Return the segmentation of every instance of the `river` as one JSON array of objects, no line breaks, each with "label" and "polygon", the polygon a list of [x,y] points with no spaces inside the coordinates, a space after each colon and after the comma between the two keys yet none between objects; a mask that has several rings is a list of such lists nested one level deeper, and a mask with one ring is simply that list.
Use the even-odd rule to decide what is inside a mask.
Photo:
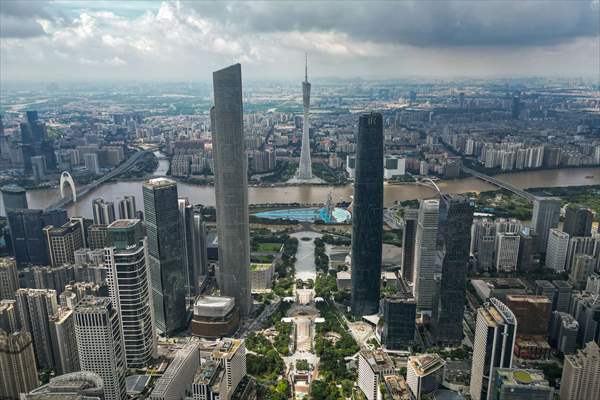
[{"label": "river", "polygon": [[[332,192],[334,201],[350,200],[354,188],[350,185],[334,187],[315,185],[268,187],[249,187],[249,201],[253,204],[289,203],[296,202],[305,204],[324,203],[329,192]],[[497,178],[522,188],[600,185],[600,168],[577,168],[522,172],[518,172],[498,175]],[[99,197],[109,201],[117,201],[127,195],[135,195],[138,209],[143,209],[142,194],[142,181],[128,181],[106,183],[68,207],[69,215],[92,217],[91,200]],[[433,197],[434,192],[431,188],[415,184],[391,185],[385,184],[384,197],[385,206],[390,206],[396,201]],[[441,182],[437,183],[442,191],[453,193],[478,192],[497,189],[494,186],[475,178],[466,178]],[[214,186],[202,186],[179,182],[178,187],[179,197],[186,197],[194,204],[215,205]],[[58,188],[27,191],[29,208],[45,208],[56,201],[60,196]],[[168,169],[168,160],[160,159],[155,175],[164,175]],[[0,212],[4,215],[4,207],[0,197]]]}]

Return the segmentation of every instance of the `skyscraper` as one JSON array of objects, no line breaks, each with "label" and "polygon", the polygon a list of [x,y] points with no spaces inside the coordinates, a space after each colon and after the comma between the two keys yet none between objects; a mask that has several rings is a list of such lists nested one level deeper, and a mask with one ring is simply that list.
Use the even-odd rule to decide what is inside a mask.
[{"label": "skyscraper", "polygon": [[309,135],[310,127],[309,113],[310,105],[310,99],[311,85],[308,81],[307,74],[307,62],[306,60],[305,71],[305,79],[302,83],[303,101],[303,110],[304,114],[301,153],[297,177],[298,179],[307,180],[312,179],[312,171],[310,149],[310,139]]},{"label": "skyscraper", "polygon": [[470,385],[470,392],[472,400],[485,400],[492,399],[492,375],[495,368],[512,368],[513,349],[515,344],[517,328],[517,321],[511,310],[504,304],[495,298],[490,298],[477,312]]},{"label": "skyscraper", "polygon": [[49,326],[54,358],[54,364],[58,374],[63,374],[80,371],[79,357],[77,349],[73,316],[73,310],[66,307],[59,307],[58,312],[49,318]]},{"label": "skyscraper", "polygon": [[515,233],[507,232],[497,232],[496,237],[495,256],[496,254],[495,265],[496,271],[501,272],[512,272],[517,270],[518,255],[520,240],[520,235]]},{"label": "skyscraper", "polygon": [[58,267],[67,264],[71,264],[75,262],[74,255],[75,251],[84,247],[84,233],[82,229],[81,224],[75,221],[69,221],[59,227],[55,227],[51,225],[45,227],[43,230],[46,240],[46,247],[48,250],[50,265],[53,267]]},{"label": "skyscraper", "polygon": [[125,383],[126,367],[125,353],[119,314],[109,298],[87,296],[80,301],[74,311],[75,331],[80,361],[81,370],[97,373],[103,380],[105,400],[126,400],[126,387]]},{"label": "skyscraper", "polygon": [[28,204],[26,194],[26,190],[20,186],[13,184],[1,186],[0,190],[2,194],[2,199],[4,204],[5,216],[9,210],[20,209],[28,209]]},{"label": "skyscraper", "polygon": [[38,386],[38,379],[31,334],[25,331],[10,333],[0,330],[0,398],[5,399],[18,399],[20,393],[25,393],[33,389]]},{"label": "skyscraper", "polygon": [[183,262],[182,239],[180,233],[176,182],[165,178],[154,178],[143,184],[144,208],[148,246],[148,259],[150,267],[154,310],[156,327],[165,334],[169,334],[184,328],[188,322],[186,311],[186,297],[187,274]]},{"label": "skyscraper", "polygon": [[583,237],[587,236],[591,236],[591,230],[593,215],[591,211],[587,208],[575,205],[570,205],[566,210],[566,212],[563,231],[571,236]]},{"label": "skyscraper", "polygon": [[134,196],[124,196],[124,198],[120,200],[118,204],[119,212],[119,219],[137,219],[136,212],[136,204]]},{"label": "skyscraper", "polygon": [[551,269],[557,272],[561,272],[565,270],[565,266],[569,244],[569,235],[566,233],[557,229],[550,229],[548,234],[546,254],[546,268]]},{"label": "skyscraper", "polygon": [[192,282],[194,282],[194,290],[198,290],[202,281],[208,272],[207,238],[206,237],[206,225],[203,216],[203,210],[202,206],[196,206],[193,213],[192,230],[192,234],[193,238],[192,243],[193,263],[192,274]]},{"label": "skyscraper", "polygon": [[442,267],[441,288],[437,302],[434,306],[433,315],[433,324],[437,341],[452,343],[460,343],[463,338],[463,320],[465,301],[465,295],[469,256],[469,246],[471,239],[471,227],[473,219],[474,205],[468,198],[456,195],[443,194],[440,199],[439,216],[440,241],[444,244]]},{"label": "skyscraper", "polygon": [[597,343],[593,342],[588,342],[583,350],[578,350],[577,354],[565,356],[563,372],[561,380],[560,397],[561,400],[597,400],[600,392],[600,349]]},{"label": "skyscraper", "polygon": [[378,113],[372,113],[359,116],[359,125],[357,137],[356,162],[356,168],[354,188],[352,247],[352,267],[351,271],[352,293],[352,313],[357,316],[376,314],[379,308],[380,277],[381,273],[383,222],[383,126],[382,115]]},{"label": "skyscraper", "polygon": [[415,340],[416,316],[416,302],[403,279],[399,279],[398,284],[398,292],[393,295],[388,295],[383,298],[383,319],[384,321],[381,332],[381,341],[387,350],[404,350],[412,346]]},{"label": "skyscraper", "polygon": [[218,282],[222,295],[234,297],[242,315],[247,317],[252,307],[249,276],[250,262],[249,225],[247,179],[247,158],[245,152],[245,141],[243,129],[242,87],[241,76],[241,64],[236,64],[213,73],[214,97],[215,104],[211,111],[211,121],[214,153],[215,173],[215,185],[217,220],[219,267]]},{"label": "skyscraper", "polygon": [[0,258],[0,300],[7,299],[15,299],[15,291],[19,288],[19,284],[18,275],[14,258],[8,257]]},{"label": "skyscraper", "polygon": [[113,202],[107,202],[100,198],[98,198],[93,200],[92,204],[93,212],[93,216],[94,224],[110,225],[115,219],[115,211]]},{"label": "skyscraper", "polygon": [[560,220],[560,208],[561,202],[559,198],[547,197],[545,198],[537,198],[534,200],[532,220],[532,224],[535,229],[535,231],[538,235],[538,248],[539,252],[544,253],[546,250],[549,232],[550,228],[557,228]]},{"label": "skyscraper", "polygon": [[156,335],[153,317],[152,297],[150,291],[150,275],[146,256],[147,250],[146,241],[143,237],[143,229],[139,220],[131,219],[118,219],[109,226],[107,232],[108,247],[104,248],[107,272],[107,281],[109,285],[109,292],[113,303],[121,315],[121,323],[125,348],[125,354],[128,368],[141,368],[147,365],[156,354]]},{"label": "skyscraper", "polygon": [[402,248],[403,254],[403,261],[402,276],[405,280],[412,281],[413,277],[416,232],[418,216],[418,209],[406,208],[403,215],[404,224]]},{"label": "skyscraper", "polygon": [[441,270],[438,259],[437,244],[439,217],[439,201],[431,199],[429,200],[421,200],[419,210],[417,230],[415,245],[415,254],[413,274],[413,281],[414,285],[413,290],[417,304],[417,311],[431,313],[437,291],[437,282],[440,278]]},{"label": "skyscraper", "polygon": [[186,287],[186,294],[189,299],[194,291],[193,288],[194,284],[193,273],[193,253],[192,249],[193,245],[193,208],[188,199],[186,198],[179,198],[178,201],[179,216],[180,222],[179,227],[182,240],[183,261],[186,271],[186,278],[187,282]]}]

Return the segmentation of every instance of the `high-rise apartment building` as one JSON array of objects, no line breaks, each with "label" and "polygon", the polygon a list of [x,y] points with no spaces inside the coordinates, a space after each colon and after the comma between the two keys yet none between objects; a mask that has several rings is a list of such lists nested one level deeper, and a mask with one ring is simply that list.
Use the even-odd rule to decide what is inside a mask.
[{"label": "high-rise apartment building", "polygon": [[383,122],[382,115],[377,113],[360,115],[357,140],[352,227],[352,238],[351,303],[352,313],[357,316],[376,314],[379,308],[380,278],[381,273],[383,222]]},{"label": "high-rise apartment building", "polygon": [[311,86],[307,76],[307,62],[305,68],[305,79],[302,83],[303,103],[303,128],[301,150],[301,154],[299,164],[298,173],[297,175],[299,179],[306,180],[312,179],[312,170],[310,150],[310,139],[309,135],[310,131],[310,122],[309,118],[310,100]]},{"label": "high-rise apartment building", "polygon": [[74,255],[75,251],[84,247],[84,232],[82,231],[81,224],[75,221],[69,221],[59,227],[47,226],[43,229],[51,267],[58,267],[67,264],[73,264],[75,261]]},{"label": "high-rise apartment building", "polygon": [[176,182],[165,178],[154,178],[143,184],[145,223],[147,231],[148,259],[150,267],[155,321],[157,329],[166,334],[170,334],[182,329],[187,325],[186,300],[187,270],[186,272],[183,261],[182,240],[180,233]]},{"label": "high-rise apartment building", "polygon": [[516,318],[510,309],[496,298],[490,298],[477,312],[470,385],[470,395],[473,400],[492,400],[493,371],[497,368],[512,368],[513,351],[515,344],[517,329],[517,322]]},{"label": "high-rise apartment building", "polygon": [[591,236],[591,231],[593,216],[592,212],[587,208],[575,205],[570,205],[566,210],[565,220],[564,222],[563,231],[571,236],[582,237]]},{"label": "high-rise apartment building", "polygon": [[0,260],[0,300],[7,299],[15,299],[15,293],[19,286],[19,282],[15,259],[10,257],[2,257]]},{"label": "high-rise apartment building", "polygon": [[0,330],[3,330],[10,334],[20,329],[19,316],[17,310],[17,305],[16,300],[9,299],[0,300]]},{"label": "high-rise apartment building", "polygon": [[47,289],[19,289],[16,293],[17,306],[19,314],[20,324],[23,330],[31,333],[34,345],[35,353],[37,364],[40,368],[54,368],[54,358],[50,331],[49,318],[58,311],[58,304],[56,291]]},{"label": "high-rise apartment building", "polygon": [[361,350],[358,356],[358,386],[368,400],[382,400],[382,395],[380,390],[380,386],[384,381],[384,376],[395,374],[394,364],[386,353],[380,350],[368,351],[370,350]]},{"label": "high-rise apartment building", "polygon": [[554,389],[550,387],[542,371],[529,369],[527,370],[522,369],[496,368],[493,373],[492,399],[497,400],[553,400],[554,396]]},{"label": "high-rise apartment building", "polygon": [[5,399],[14,400],[19,399],[20,393],[26,393],[38,386],[38,379],[31,334],[25,331],[18,331],[10,334],[0,329],[0,398]]},{"label": "high-rise apartment building", "polygon": [[403,253],[402,276],[405,280],[412,281],[413,277],[413,273],[415,249],[416,232],[417,228],[418,214],[418,209],[410,208],[405,208],[403,218],[404,223],[402,249]]},{"label": "high-rise apartment building", "polygon": [[519,234],[506,232],[507,233],[497,233],[496,236],[495,265],[496,271],[503,272],[512,272],[517,270],[518,255],[520,240]]},{"label": "high-rise apartment building", "polygon": [[107,235],[108,247],[105,248],[105,265],[107,269],[107,279],[111,299],[113,304],[120,314],[127,368],[141,368],[148,365],[152,358],[156,356],[156,337],[150,283],[150,274],[147,261],[147,250],[146,241],[143,237],[143,229],[139,220],[133,219],[118,219],[108,226]]},{"label": "high-rise apartment building", "polygon": [[219,267],[218,282],[222,295],[234,297],[243,317],[248,315],[252,307],[249,272],[250,264],[249,224],[247,174],[247,162],[243,124],[241,65],[236,64],[213,73],[214,100],[215,104],[211,111],[211,120],[215,169],[215,185],[217,220]]},{"label": "high-rise apartment building", "polygon": [[126,196],[118,202],[119,219],[137,219],[136,212],[137,212],[136,207],[136,202],[135,197],[130,195],[131,196]]},{"label": "high-rise apartment building", "polygon": [[578,350],[577,354],[569,355],[565,356],[562,376],[561,380],[560,397],[561,400],[597,400],[600,393],[600,348],[596,342],[590,342],[586,344],[584,349]]},{"label": "high-rise apartment building", "polygon": [[437,243],[439,216],[439,200],[421,200],[419,210],[417,230],[415,245],[415,254],[413,274],[414,274],[413,281],[414,284],[413,291],[417,304],[417,310],[426,313],[431,313],[438,289],[438,284],[441,273],[441,268],[438,256]]},{"label": "high-rise apartment building", "polygon": [[65,307],[59,307],[57,313],[49,317],[49,327],[54,359],[55,368],[58,374],[65,374],[78,371],[80,370],[79,358],[77,346],[73,316],[73,309]]},{"label": "high-rise apartment building", "polygon": [[89,296],[82,299],[76,307],[74,312],[75,332],[80,362],[81,370],[97,373],[103,380],[105,400],[126,400],[126,392],[125,378],[126,370],[126,360],[119,314],[109,298],[93,297]]},{"label": "high-rise apartment building", "polygon": [[538,250],[542,253],[546,251],[549,233],[550,229],[558,227],[560,216],[560,210],[561,202],[560,198],[547,197],[543,198],[536,198],[534,202],[532,220],[532,224],[538,236]]},{"label": "high-rise apartment building", "polygon": [[565,266],[569,244],[569,235],[566,233],[557,229],[550,229],[548,235],[546,253],[546,268],[551,269],[557,272],[561,272],[565,270]]},{"label": "high-rise apartment building", "polygon": [[434,304],[433,317],[433,328],[437,341],[451,344],[460,343],[463,338],[463,320],[466,297],[465,293],[466,289],[469,257],[469,246],[471,239],[471,227],[473,218],[474,206],[473,202],[463,196],[444,194],[440,197],[439,218],[439,235],[443,244],[443,253],[441,286],[437,304]]},{"label": "high-rise apartment building", "polygon": [[115,220],[115,210],[113,202],[106,202],[104,199],[98,198],[93,200],[92,204],[93,214],[93,218],[94,224],[99,225],[108,225]]}]

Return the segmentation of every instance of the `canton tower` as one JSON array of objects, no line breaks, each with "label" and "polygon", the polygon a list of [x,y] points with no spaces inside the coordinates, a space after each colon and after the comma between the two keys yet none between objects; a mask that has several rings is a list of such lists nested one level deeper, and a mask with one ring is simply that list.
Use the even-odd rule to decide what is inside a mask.
[{"label": "canton tower", "polygon": [[309,119],[310,97],[311,85],[308,81],[307,72],[307,58],[306,56],[305,65],[305,79],[302,83],[303,95],[303,107],[304,115],[303,128],[301,152],[300,160],[297,178],[303,180],[308,180],[312,179],[312,172],[310,150],[310,142],[309,133],[310,123]]}]

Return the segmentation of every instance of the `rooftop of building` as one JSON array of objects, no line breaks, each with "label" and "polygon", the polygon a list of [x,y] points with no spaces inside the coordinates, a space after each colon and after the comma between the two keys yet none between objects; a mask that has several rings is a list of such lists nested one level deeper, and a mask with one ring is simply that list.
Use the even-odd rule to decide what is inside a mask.
[{"label": "rooftop of building", "polygon": [[108,224],[108,229],[128,228],[131,227],[135,226],[140,221],[137,219],[117,219],[109,225]]},{"label": "rooftop of building", "polygon": [[158,178],[153,178],[144,183],[145,186],[158,188],[159,187],[164,187],[169,186],[176,185],[176,182],[170,179],[162,177],[156,177]]},{"label": "rooftop of building", "polygon": [[370,366],[372,370],[376,373],[384,371],[394,370],[394,365],[392,361],[389,357],[384,351],[380,350],[361,350],[360,353],[361,357],[365,359]]},{"label": "rooftop of building", "polygon": [[572,285],[567,281],[563,280],[553,280],[552,283],[559,289],[572,289]]},{"label": "rooftop of building", "polygon": [[193,383],[199,385],[205,385],[210,384],[214,377],[219,374],[220,365],[217,361],[208,360],[198,368],[193,379]]},{"label": "rooftop of building", "polygon": [[520,369],[498,368],[496,371],[498,377],[502,380],[504,385],[516,385],[539,386],[548,386],[548,382],[545,377],[542,371],[531,369]]},{"label": "rooftop of building", "polygon": [[507,323],[515,324],[516,320],[515,316],[509,308],[496,298],[490,298],[489,302],[485,303],[483,307],[479,309],[480,313],[484,318],[488,326],[492,326],[503,325]]},{"label": "rooftop of building", "polygon": [[96,312],[101,311],[109,307],[111,303],[111,299],[107,297],[102,297],[86,296],[80,300],[76,307],[76,311],[79,313],[88,312]]},{"label": "rooftop of building", "polygon": [[253,271],[261,271],[270,269],[272,266],[272,264],[270,263],[251,263],[250,265],[250,269]]},{"label": "rooftop of building", "polygon": [[426,354],[408,357],[408,363],[412,368],[418,376],[425,376],[430,374],[444,367],[446,363],[444,359],[437,354],[433,353],[434,354]]},{"label": "rooftop of building", "polygon": [[2,192],[18,194],[26,193],[26,190],[22,187],[13,183],[14,184],[10,184],[4,185],[0,188],[1,193]]},{"label": "rooftop of building", "polygon": [[385,375],[384,380],[385,388],[392,400],[410,400],[411,398],[409,389],[407,384],[405,380],[402,376],[398,375]]},{"label": "rooftop of building", "polygon": [[219,358],[217,359],[225,358],[229,359],[236,353],[239,347],[243,344],[243,340],[226,338],[219,342],[213,351],[213,358]]},{"label": "rooftop of building", "polygon": [[506,297],[507,301],[516,302],[525,302],[537,304],[551,304],[550,300],[545,296],[534,295],[518,294],[507,294]]}]

